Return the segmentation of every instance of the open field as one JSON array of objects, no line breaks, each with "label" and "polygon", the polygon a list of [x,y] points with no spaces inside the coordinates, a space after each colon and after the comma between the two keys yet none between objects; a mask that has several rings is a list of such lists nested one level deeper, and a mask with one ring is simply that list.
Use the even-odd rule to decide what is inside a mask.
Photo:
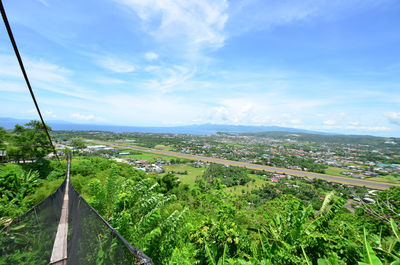
[{"label": "open field", "polygon": [[194,185],[197,176],[202,176],[206,168],[205,167],[197,168],[194,167],[190,165],[182,164],[184,165],[175,165],[165,166],[163,167],[166,173],[165,174],[172,171],[177,172],[182,172],[187,171],[188,173],[187,175],[179,174],[175,174],[181,181],[181,183],[185,184]]},{"label": "open field", "polygon": [[[396,178],[395,176],[391,175],[385,175],[387,176],[369,177],[365,177],[365,179],[381,182],[386,182],[391,183],[400,184],[400,178]],[[340,173],[348,170],[340,168],[330,166],[329,168],[325,170],[326,172],[326,174],[337,176],[345,176],[346,178],[346,175]]]},{"label": "open field", "polygon": [[132,149],[124,148],[119,147],[121,153],[122,152],[129,152],[133,154],[126,155],[122,155],[119,157],[124,158],[132,158],[138,160],[143,160],[154,161],[158,159],[156,158],[159,158],[167,161],[168,160],[175,159],[178,157],[166,155],[143,151],[132,151]]},{"label": "open field", "polygon": [[325,169],[326,174],[330,175],[339,176],[345,176],[346,178],[346,175],[340,173],[346,171],[345,169],[336,167],[329,166],[327,169]]},{"label": "open field", "polygon": [[370,178],[369,179],[369,180],[380,181],[386,181],[391,183],[400,184],[400,178],[398,177],[396,177],[392,175],[387,175],[385,176],[381,176]]},{"label": "open field", "polygon": [[[194,185],[197,176],[202,176],[204,171],[205,171],[206,167],[196,168],[189,165],[176,165],[164,166],[165,173],[173,171],[178,172],[182,172],[187,171],[188,175],[174,174],[179,178],[183,184]],[[246,192],[250,191],[254,189],[259,188],[267,182],[261,179],[259,175],[253,174],[247,174],[253,181],[248,182],[246,185],[241,185],[232,187],[228,187],[224,190],[237,194],[241,194],[243,189]]]},{"label": "open field", "polygon": [[158,150],[169,151],[173,150],[172,149],[172,148],[173,147],[164,145],[158,144],[160,145],[156,145],[154,148]]},{"label": "open field", "polygon": [[242,194],[242,191],[246,192],[250,192],[251,190],[260,188],[263,184],[267,183],[266,181],[261,179],[260,176],[259,176],[255,174],[248,174],[248,176],[255,182],[251,181],[249,182],[245,185],[240,185],[231,187],[227,187],[225,190],[232,193],[237,194]]}]

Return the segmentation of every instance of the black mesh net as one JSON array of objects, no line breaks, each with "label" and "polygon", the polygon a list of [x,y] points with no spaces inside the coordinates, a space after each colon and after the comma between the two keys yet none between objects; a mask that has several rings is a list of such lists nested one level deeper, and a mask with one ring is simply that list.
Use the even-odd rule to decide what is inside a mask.
[{"label": "black mesh net", "polygon": [[[67,264],[80,264],[84,265],[97,264],[101,265],[116,264],[137,264],[148,265],[153,264],[152,260],[145,255],[141,250],[133,247],[94,210],[79,194],[70,183],[68,188],[69,192],[68,219]],[[35,206],[23,215],[16,219],[7,227],[0,231],[0,265],[11,265],[16,264],[20,265],[29,264],[41,265],[48,264],[52,255],[53,247],[60,219],[66,185],[67,181],[64,181],[57,191]]]},{"label": "black mesh net", "polygon": [[23,215],[14,220],[9,226],[0,231],[0,265],[6,264],[8,265],[15,264],[34,264],[39,265],[44,264],[48,264],[50,259],[60,217],[66,181],[64,181],[57,191],[32,208]]},{"label": "black mesh net", "polygon": [[69,191],[69,225],[68,248],[68,264],[147,264],[153,264],[151,259],[146,256],[142,251],[132,246],[97,213],[79,194],[70,184]]}]

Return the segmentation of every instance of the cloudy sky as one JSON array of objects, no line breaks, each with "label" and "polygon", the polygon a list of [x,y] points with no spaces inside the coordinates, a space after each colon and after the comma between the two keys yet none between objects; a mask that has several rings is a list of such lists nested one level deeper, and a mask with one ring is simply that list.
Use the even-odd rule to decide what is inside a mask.
[{"label": "cloudy sky", "polygon": [[[70,122],[143,126],[165,126],[210,123],[256,125],[274,125],[333,132],[390,136],[400,136],[400,2],[396,0],[263,0],[72,0],[3,0],[16,39],[40,106],[46,120],[62,120]],[[37,118],[32,101],[25,86],[4,26],[0,26],[0,117]]]}]

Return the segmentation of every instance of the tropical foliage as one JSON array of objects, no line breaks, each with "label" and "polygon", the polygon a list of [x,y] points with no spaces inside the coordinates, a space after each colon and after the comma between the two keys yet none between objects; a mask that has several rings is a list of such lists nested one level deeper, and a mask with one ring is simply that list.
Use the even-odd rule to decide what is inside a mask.
[{"label": "tropical foliage", "polygon": [[[13,130],[9,133],[2,128],[0,128],[0,150],[4,149],[6,150],[7,158],[10,159],[25,162],[26,159],[33,159],[42,158],[49,154],[52,150],[52,148],[48,141],[47,136],[42,124],[38,121],[34,121],[34,120],[22,126],[17,124]],[[48,125],[46,130],[51,131],[51,129]]]},{"label": "tropical foliage", "polygon": [[[157,264],[362,264],[399,264],[400,248],[398,220],[396,215],[399,189],[394,188],[388,191],[378,193],[378,201],[384,199],[390,203],[357,208],[354,212],[346,208],[351,189],[337,188],[318,181],[302,185],[298,180],[298,188],[283,183],[267,184],[251,194],[236,195],[226,191],[223,180],[237,175],[244,178],[242,172],[231,172],[231,168],[211,166],[205,178],[199,178],[196,184],[191,186],[181,184],[173,174],[147,174],[128,165],[99,157],[75,157],[72,163],[72,183],[82,196],[132,244],[141,249]],[[0,167],[0,189],[2,200],[1,212],[2,220],[15,216],[30,205],[37,202],[45,189],[54,191],[62,179],[62,165],[55,162],[38,161],[29,165],[6,165]],[[322,198],[316,207],[301,191],[312,186],[311,192]],[[373,214],[370,210],[378,211],[377,207],[381,207],[384,218]],[[48,167],[41,171],[35,169]],[[275,192],[279,188],[281,192]]]},{"label": "tropical foliage", "polygon": [[206,170],[203,175],[203,178],[207,181],[211,183],[218,179],[219,179],[222,184],[228,187],[239,185],[243,185],[250,181],[250,179],[247,174],[247,170],[245,168],[230,166],[226,166],[218,164],[211,164]]}]

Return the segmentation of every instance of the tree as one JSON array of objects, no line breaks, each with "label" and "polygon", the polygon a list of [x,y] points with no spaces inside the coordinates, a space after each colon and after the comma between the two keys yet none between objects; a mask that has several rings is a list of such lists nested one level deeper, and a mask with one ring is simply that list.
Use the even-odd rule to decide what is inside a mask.
[{"label": "tree", "polygon": [[162,177],[158,182],[161,188],[161,190],[163,193],[167,193],[171,190],[179,186],[180,182],[179,183],[179,178],[175,176],[175,175],[171,173],[168,173]]},{"label": "tree", "polygon": [[223,165],[215,164],[211,164],[205,171],[203,174],[203,178],[208,182],[213,183],[215,179],[220,179],[222,184],[228,187],[239,185],[244,185],[251,180],[247,174],[247,169],[243,168],[232,166],[227,167]]},{"label": "tree", "polygon": [[[23,158],[22,159],[25,163],[25,158],[41,158],[45,156],[51,152],[52,148],[50,144],[45,131],[42,125],[39,121],[31,121],[23,126],[19,125],[15,125],[15,126],[11,140],[12,144],[20,151],[15,153],[19,156]],[[46,126],[48,131],[52,131],[50,127]]]},{"label": "tree", "polygon": [[0,149],[5,148],[6,145],[5,144],[6,140],[8,135],[7,136],[7,131],[2,127],[0,127]]},{"label": "tree", "polygon": [[78,139],[72,139],[71,144],[71,146],[79,150],[81,150],[87,147],[85,143],[82,141]]}]

